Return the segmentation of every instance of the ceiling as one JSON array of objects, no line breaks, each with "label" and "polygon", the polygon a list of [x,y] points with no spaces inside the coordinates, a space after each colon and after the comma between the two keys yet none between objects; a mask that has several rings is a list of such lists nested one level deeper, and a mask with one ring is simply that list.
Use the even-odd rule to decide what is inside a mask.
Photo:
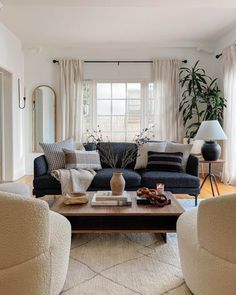
[{"label": "ceiling", "polygon": [[29,46],[118,46],[144,46],[142,47],[161,46],[165,47],[198,46],[211,45],[228,31],[236,26],[236,0],[177,0],[76,0],[1,0],[3,7],[0,12],[0,20],[23,41],[24,45]]}]

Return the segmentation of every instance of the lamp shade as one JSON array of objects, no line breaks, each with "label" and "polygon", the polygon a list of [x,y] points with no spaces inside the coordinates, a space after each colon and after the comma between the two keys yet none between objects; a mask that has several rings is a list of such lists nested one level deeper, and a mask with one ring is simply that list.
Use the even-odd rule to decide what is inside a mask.
[{"label": "lamp shade", "polygon": [[195,140],[216,141],[214,140],[226,140],[227,138],[221,126],[218,121],[219,120],[212,120],[210,121],[203,121],[200,126],[198,131],[195,137]]}]

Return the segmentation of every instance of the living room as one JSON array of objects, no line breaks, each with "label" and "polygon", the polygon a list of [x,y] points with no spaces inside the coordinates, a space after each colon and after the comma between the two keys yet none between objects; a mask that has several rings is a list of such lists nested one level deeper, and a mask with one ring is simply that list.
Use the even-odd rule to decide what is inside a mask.
[{"label": "living room", "polygon": [[0,200],[1,204],[0,257],[0,294],[45,294],[140,294],[144,295],[171,294],[175,295],[190,294],[236,294],[235,246],[236,158],[235,120],[236,66],[236,4],[233,0],[179,1],[129,0],[125,1],[109,0],[73,0],[65,1],[1,0],[0,5]]}]

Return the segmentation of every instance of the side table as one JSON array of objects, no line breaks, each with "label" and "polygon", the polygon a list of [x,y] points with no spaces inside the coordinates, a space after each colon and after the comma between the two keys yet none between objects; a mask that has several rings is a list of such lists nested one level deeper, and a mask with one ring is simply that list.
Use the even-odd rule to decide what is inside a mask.
[{"label": "side table", "polygon": [[205,177],[201,185],[200,190],[201,190],[205,183],[208,177],[209,177],[211,188],[213,196],[215,196],[214,188],[213,184],[214,184],[218,195],[219,197],[220,193],[218,188],[216,176],[212,173],[212,164],[220,164],[224,163],[224,160],[220,159],[219,160],[213,161],[200,160],[200,163],[203,164],[205,163],[208,164],[209,170],[208,169],[208,173]]}]

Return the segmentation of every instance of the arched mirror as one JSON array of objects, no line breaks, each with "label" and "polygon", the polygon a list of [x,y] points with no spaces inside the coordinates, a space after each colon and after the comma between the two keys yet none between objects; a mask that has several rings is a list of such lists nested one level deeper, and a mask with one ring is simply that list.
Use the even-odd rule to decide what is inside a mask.
[{"label": "arched mirror", "polygon": [[33,142],[32,144],[33,148],[33,152],[42,152],[41,148],[39,144],[41,142],[53,143],[56,139],[56,94],[53,88],[49,86],[45,85],[41,85],[34,89],[32,97],[33,123],[33,129],[32,127],[33,132],[32,136]]}]

